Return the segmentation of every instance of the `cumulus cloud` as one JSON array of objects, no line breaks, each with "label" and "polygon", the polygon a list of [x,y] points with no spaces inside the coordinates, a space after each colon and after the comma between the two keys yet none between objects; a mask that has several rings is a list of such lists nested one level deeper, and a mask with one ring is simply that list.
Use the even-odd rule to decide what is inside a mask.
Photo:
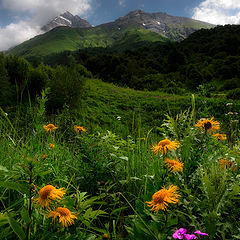
[{"label": "cumulus cloud", "polygon": [[33,27],[30,26],[28,22],[22,21],[21,21],[17,23],[12,23],[8,25],[4,28],[0,28],[0,37],[1,41],[0,46],[0,51],[3,51],[8,49],[13,46],[17,45],[22,42],[35,36],[41,33],[40,27],[39,26]]},{"label": "cumulus cloud", "polygon": [[11,23],[3,28],[0,28],[0,50],[7,50],[8,48],[18,44],[40,33],[41,33],[40,28],[44,25],[51,19],[63,12],[68,11],[75,15],[76,14],[86,18],[86,14],[91,10],[91,4],[92,0],[28,0],[2,0],[1,8],[5,9],[6,11],[10,11],[18,17],[18,15],[27,14],[31,16],[28,20],[21,20],[15,23]]},{"label": "cumulus cloud", "polygon": [[200,3],[200,5],[193,9],[193,14],[192,18],[203,21],[218,25],[231,24],[239,24],[240,22],[240,1],[238,0],[204,0],[204,1]]}]

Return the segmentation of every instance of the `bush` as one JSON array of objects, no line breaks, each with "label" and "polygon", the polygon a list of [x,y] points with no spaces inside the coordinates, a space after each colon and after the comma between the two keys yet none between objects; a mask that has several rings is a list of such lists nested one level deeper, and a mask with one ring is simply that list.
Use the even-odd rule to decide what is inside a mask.
[{"label": "bush", "polygon": [[226,99],[229,99],[240,100],[240,88],[235,88],[237,89],[231,90],[229,91],[226,97],[228,98]]}]

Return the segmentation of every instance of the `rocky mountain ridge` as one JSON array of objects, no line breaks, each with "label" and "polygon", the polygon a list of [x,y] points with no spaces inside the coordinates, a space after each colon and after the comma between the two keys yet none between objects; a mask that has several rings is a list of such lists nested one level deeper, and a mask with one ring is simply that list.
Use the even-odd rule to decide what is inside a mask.
[{"label": "rocky mountain ridge", "polygon": [[214,25],[204,22],[184,17],[178,17],[169,15],[166,13],[158,12],[160,13],[148,13],[141,10],[136,10],[130,12],[126,15],[117,19],[113,22],[108,23],[100,25],[99,27],[112,28],[119,28],[117,29],[125,28],[130,26],[134,26],[142,28],[154,32],[164,35],[172,40],[183,40],[192,33],[202,28],[209,28],[214,27]]},{"label": "rocky mountain ridge", "polygon": [[77,15],[73,16],[70,12],[66,11],[66,12],[58,16],[57,16],[52,20],[42,27],[42,30],[47,32],[57,27],[61,26],[65,26],[75,28],[85,28],[92,27],[87,21],[81,18]]}]

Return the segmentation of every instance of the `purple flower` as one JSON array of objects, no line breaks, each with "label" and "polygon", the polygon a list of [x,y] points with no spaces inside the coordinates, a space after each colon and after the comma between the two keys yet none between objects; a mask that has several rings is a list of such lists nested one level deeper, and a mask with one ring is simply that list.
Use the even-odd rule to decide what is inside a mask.
[{"label": "purple flower", "polygon": [[183,239],[184,238],[184,234],[187,233],[187,229],[181,228],[180,229],[175,231],[173,235],[173,238],[176,239]]},{"label": "purple flower", "polygon": [[202,232],[198,230],[194,232],[194,233],[204,236],[209,236],[207,235],[209,234],[205,233]]},{"label": "purple flower", "polygon": [[188,240],[196,239],[197,237],[193,234],[184,234],[185,239]]}]

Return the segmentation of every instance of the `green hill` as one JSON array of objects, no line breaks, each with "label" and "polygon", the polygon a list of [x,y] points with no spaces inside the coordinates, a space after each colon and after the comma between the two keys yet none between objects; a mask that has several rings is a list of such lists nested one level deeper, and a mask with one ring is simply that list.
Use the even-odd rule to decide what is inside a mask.
[{"label": "green hill", "polygon": [[123,50],[129,48],[134,48],[142,46],[148,43],[159,41],[169,41],[169,39],[161,34],[155,33],[144,29],[140,29],[128,28],[123,30],[103,28],[99,27],[82,29],[74,28],[62,27],[58,27],[44,34],[35,37],[23,43],[12,49],[8,52],[9,54],[18,55],[23,57],[27,59],[30,59],[35,57],[40,58],[50,54],[57,53],[65,51],[73,51],[79,49],[99,47],[106,47],[110,46],[114,48]]}]

